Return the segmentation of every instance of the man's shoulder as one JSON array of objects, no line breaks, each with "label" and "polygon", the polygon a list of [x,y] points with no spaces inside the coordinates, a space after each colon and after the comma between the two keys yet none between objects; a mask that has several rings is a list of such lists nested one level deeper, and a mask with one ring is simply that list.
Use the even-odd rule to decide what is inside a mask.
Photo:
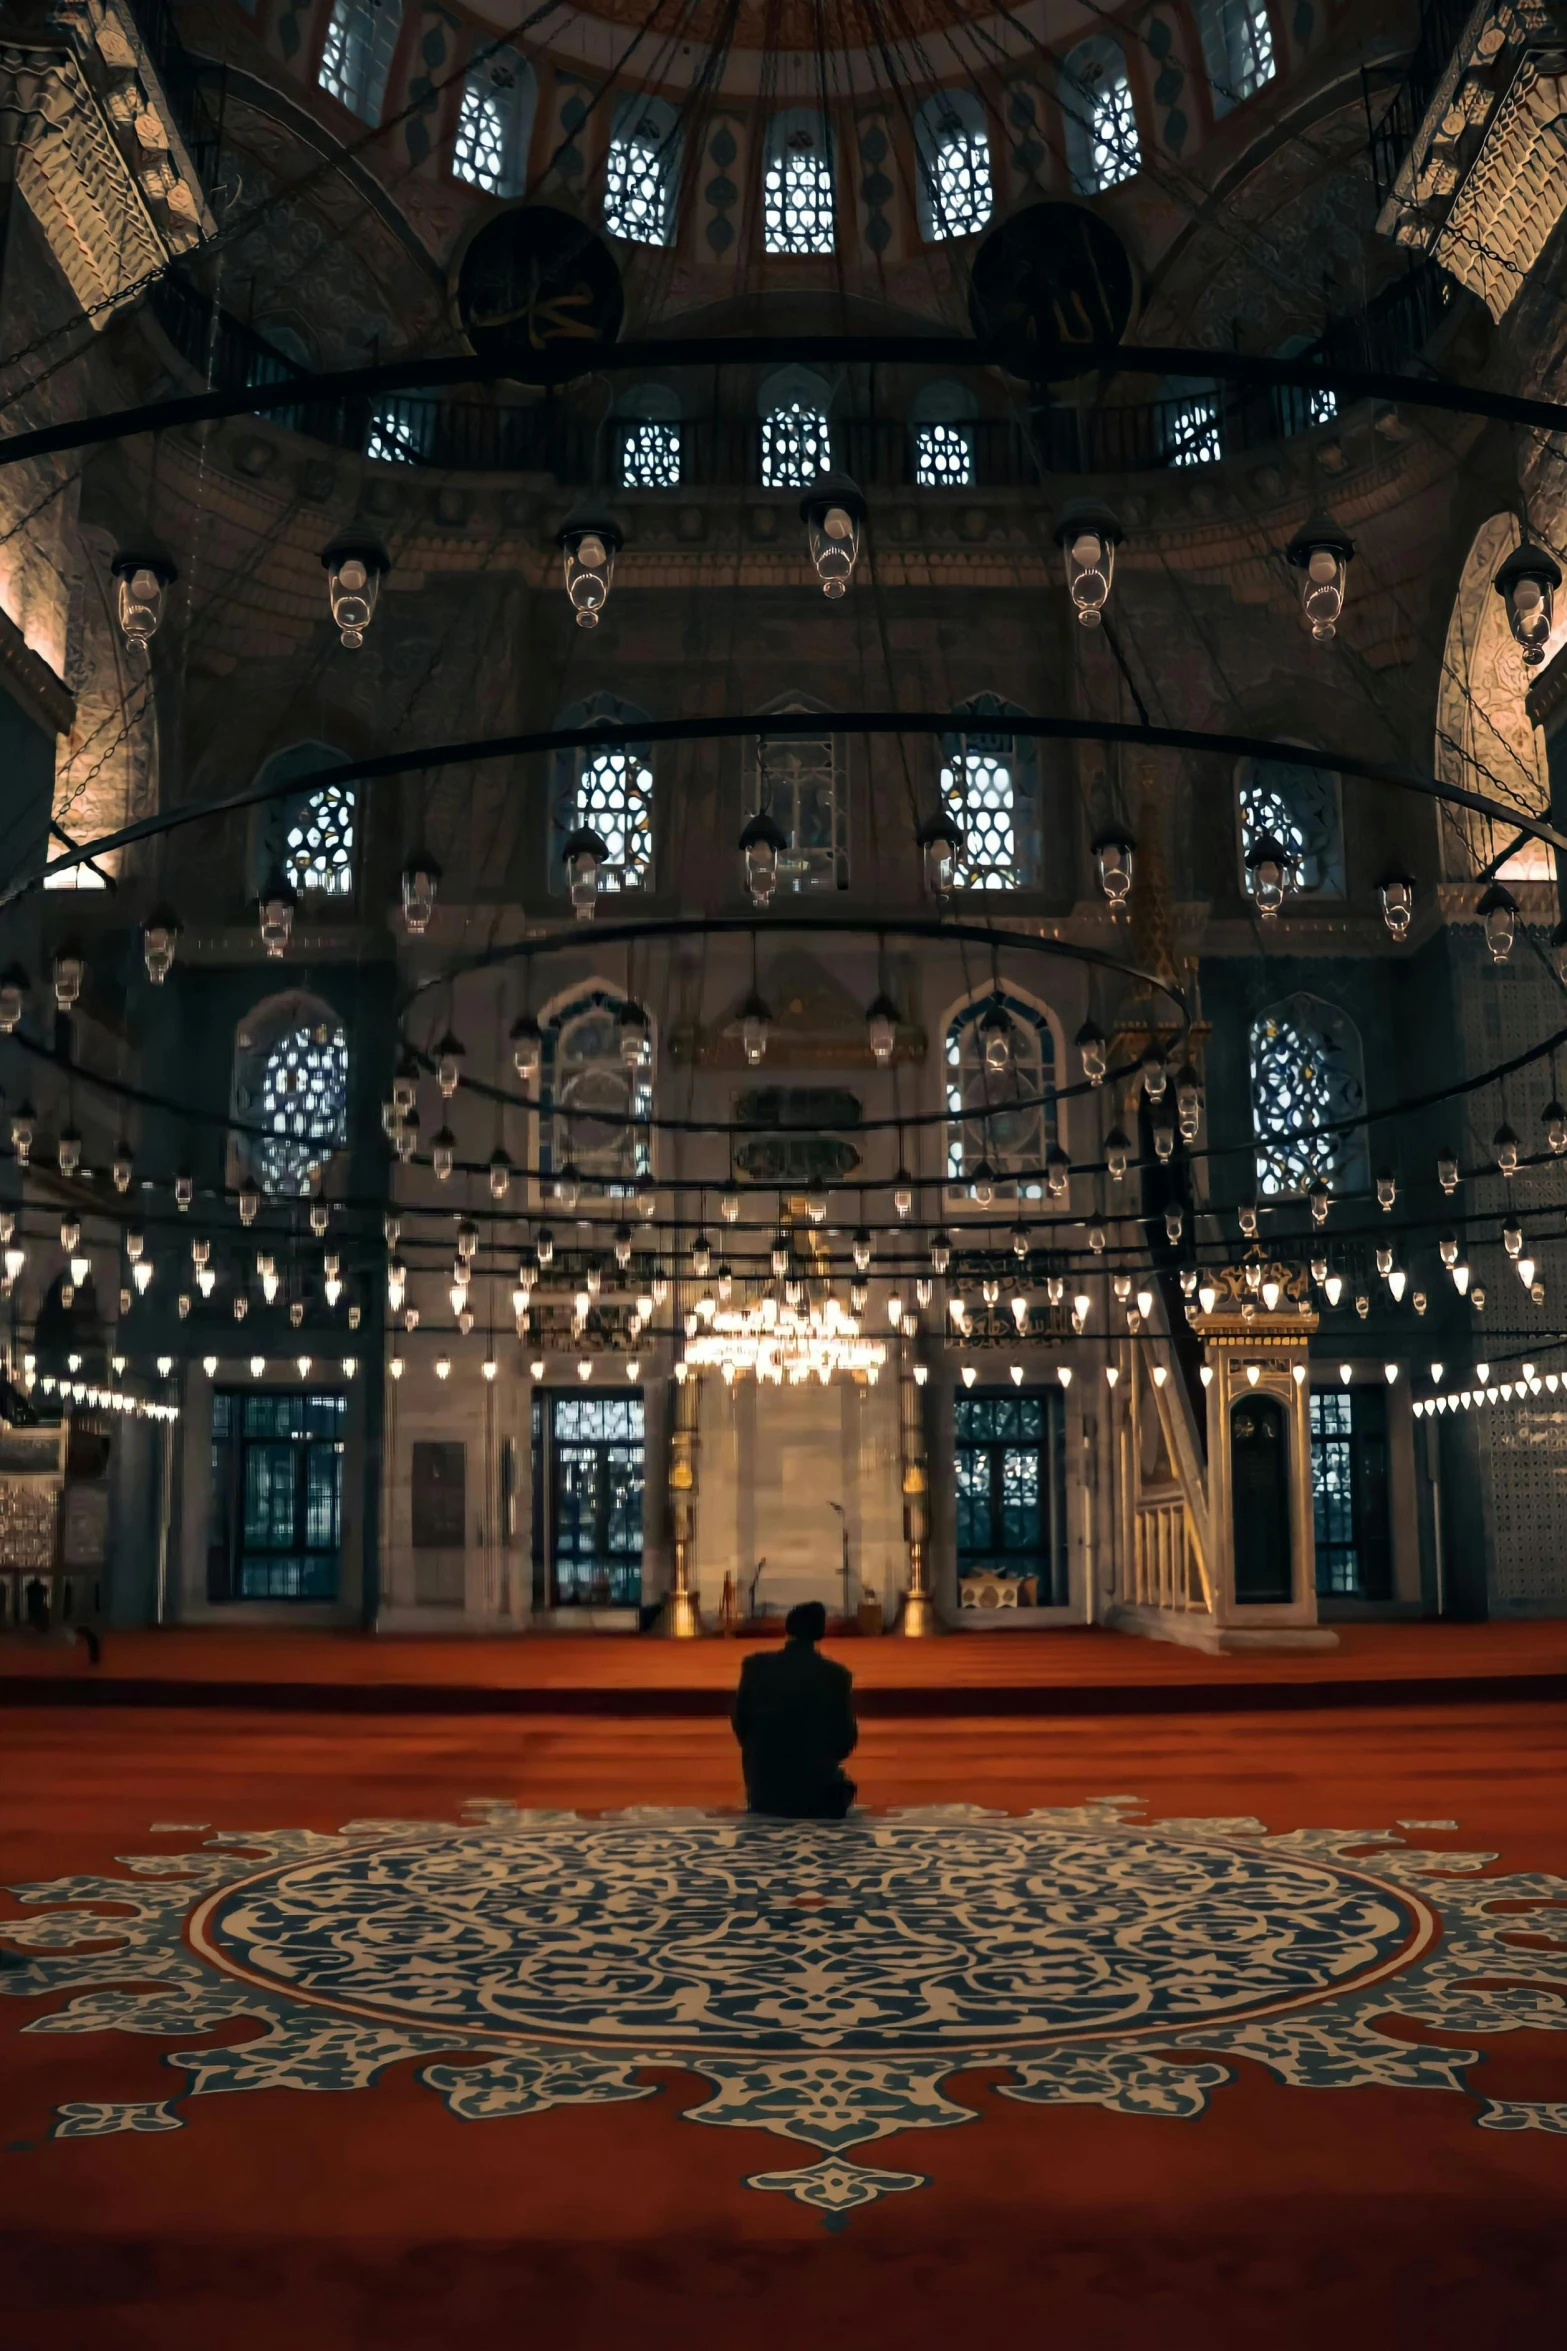
[{"label": "man's shoulder", "polygon": [[835,1685],[847,1690],[852,1685],[853,1677],[850,1669],[838,1661],[824,1657],[818,1651],[817,1664],[819,1671]]}]

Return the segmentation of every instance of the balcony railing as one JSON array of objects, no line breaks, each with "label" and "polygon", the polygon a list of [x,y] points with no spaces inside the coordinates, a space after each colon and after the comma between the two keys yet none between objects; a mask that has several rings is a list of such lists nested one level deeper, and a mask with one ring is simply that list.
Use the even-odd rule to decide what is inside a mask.
[{"label": "balcony railing", "polygon": [[[1338,404],[1328,392],[1195,381],[1140,401],[1079,406],[1043,399],[1008,416],[975,418],[953,428],[967,439],[967,472],[948,466],[941,488],[956,491],[1028,488],[1047,475],[1112,474],[1197,466],[1264,447],[1334,421]],[[623,442],[634,420],[591,418],[569,394],[484,399],[399,393],[326,400],[308,398],[263,412],[284,429],[387,463],[441,471],[544,475],[573,486],[621,487]],[[215,387],[233,390],[286,383],[304,373],[258,332],[215,307],[191,282],[171,272],[149,291],[150,307],[179,353]],[[1394,371],[1427,344],[1453,298],[1451,280],[1424,261],[1393,283],[1360,314],[1336,321],[1298,356],[1362,370]],[[764,487],[761,419],[699,410],[679,418],[678,489]],[[917,420],[896,416],[836,416],[830,422],[832,462],[871,490],[920,489]]]},{"label": "balcony railing", "polygon": [[[1392,193],[1397,176],[1413,145],[1465,27],[1474,12],[1474,0],[1425,0],[1418,40],[1406,68],[1368,69],[1362,76],[1368,120],[1370,152],[1378,211]],[[1379,102],[1391,83],[1393,94],[1384,106]]]}]

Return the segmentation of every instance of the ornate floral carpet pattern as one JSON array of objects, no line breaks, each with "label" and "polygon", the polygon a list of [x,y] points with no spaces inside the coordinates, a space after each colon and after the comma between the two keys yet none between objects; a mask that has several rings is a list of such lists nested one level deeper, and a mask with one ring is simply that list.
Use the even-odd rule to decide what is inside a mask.
[{"label": "ornate floral carpet pattern", "polygon": [[1131,1795],[1015,1815],[942,1804],[804,1826],[671,1806],[597,1816],[477,1802],[458,1820],[356,1819],[335,1833],[151,1823],[165,1851],[123,1857],[114,1871],[16,1886],[0,1992],[64,2002],[18,2022],[29,2035],[143,2034],[169,2040],[170,2094],[156,2099],[74,2098],[56,2108],[53,2136],[72,2139],[201,2130],[205,2099],[268,2090],[376,2092],[377,2079],[406,2064],[454,2116],[477,2123],[655,2099],[671,2068],[695,2084],[681,2121],[776,2136],[791,2159],[735,2174],[737,2188],[791,2198],[840,2231],[859,2207],[928,2188],[917,2160],[921,2134],[984,2123],[988,2093],[1017,2107],[1095,2106],[1115,2114],[1199,2122],[1242,2060],[1292,2088],[1439,2091],[1461,2101],[1481,2131],[1567,2134],[1567,2102],[1486,2095],[1468,2079],[1481,2053],[1463,2037],[1567,2031],[1567,1877],[1495,1872],[1496,1855],[1422,1843],[1458,1827],[1451,1819],[1271,1834],[1253,1817],[1156,1819]]}]

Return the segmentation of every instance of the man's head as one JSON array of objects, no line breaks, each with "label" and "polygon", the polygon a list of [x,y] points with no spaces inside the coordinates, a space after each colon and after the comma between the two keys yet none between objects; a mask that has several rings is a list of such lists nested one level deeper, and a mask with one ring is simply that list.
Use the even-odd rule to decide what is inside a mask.
[{"label": "man's head", "polygon": [[821,1641],[825,1636],[827,1625],[826,1609],[821,1602],[813,1600],[799,1604],[789,1610],[785,1620],[785,1633],[788,1638],[813,1644]]}]

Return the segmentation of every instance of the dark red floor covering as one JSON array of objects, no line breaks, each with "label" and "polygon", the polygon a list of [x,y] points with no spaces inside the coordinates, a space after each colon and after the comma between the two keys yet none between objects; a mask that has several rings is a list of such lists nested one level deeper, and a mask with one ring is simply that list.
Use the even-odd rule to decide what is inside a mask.
[{"label": "dark red floor covering", "polygon": [[[165,2098],[182,2087],[154,2037],[18,2035],[36,2003],[0,2003],[0,2267],[9,2351],[327,2350],[543,2343],[583,2351],[653,2346],[961,2351],[1002,2342],[1151,2351],[1360,2351],[1360,2346],[1479,2346],[1554,2339],[1567,2293],[1567,2137],[1477,2130],[1474,2103],[1446,2092],[1288,2089],[1246,2063],[1196,2122],[1004,2103],[977,2074],[948,2085],[982,2120],[861,2147],[860,2161],[928,2172],[932,2186],[864,2209],[838,2234],[788,2198],[743,2189],[741,2175],[809,2159],[776,2137],[678,2122],[703,2091],[690,2074],[669,2073],[656,2100],[475,2123],[457,2121],[407,2067],[366,2092],[208,2097],[185,2107],[189,2128],[158,2137],[49,2142],[50,2110],[68,2098]],[[469,1795],[581,1806],[733,1800],[733,1755],[719,1724],[390,1722],[98,1711],[0,1721],[1,1881],[48,1879],[158,1847],[153,1819],[334,1828],[359,1813],[451,1816]],[[1454,1817],[1458,1834],[1423,1841],[1498,1851],[1504,1868],[1567,1872],[1567,1723],[1560,1710],[1515,1706],[1366,1714],[868,1728],[858,1770],[867,1802],[975,1800],[1017,1808],[1121,1791],[1143,1794],[1153,1815],[1257,1813],[1270,1827],[1392,1827],[1400,1818]],[[1567,2101],[1567,2031],[1492,2038],[1473,2085],[1491,2097]]]}]

